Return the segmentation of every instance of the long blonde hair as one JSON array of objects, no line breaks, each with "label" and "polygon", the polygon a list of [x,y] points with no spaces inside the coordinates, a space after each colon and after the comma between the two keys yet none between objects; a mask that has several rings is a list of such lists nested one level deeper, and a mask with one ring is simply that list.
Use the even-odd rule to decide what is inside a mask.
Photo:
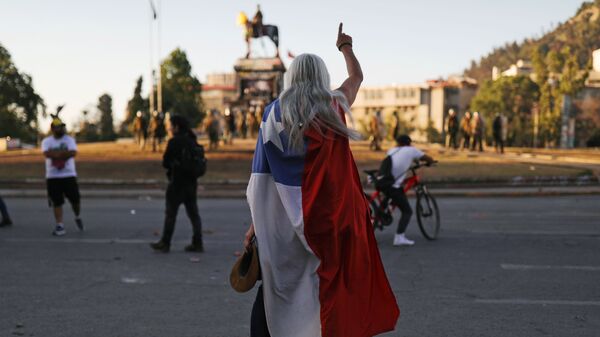
[{"label": "long blonde hair", "polygon": [[300,152],[304,151],[304,133],[310,126],[314,127],[323,135],[323,129],[330,129],[335,133],[353,139],[360,139],[360,134],[356,131],[348,128],[333,104],[334,99],[341,106],[345,113],[350,112],[347,100],[342,92],[330,89],[330,77],[324,62],[320,57],[312,54],[301,54],[294,59],[284,77],[284,91],[279,95],[283,125],[288,134],[289,140],[288,148],[293,151]]}]

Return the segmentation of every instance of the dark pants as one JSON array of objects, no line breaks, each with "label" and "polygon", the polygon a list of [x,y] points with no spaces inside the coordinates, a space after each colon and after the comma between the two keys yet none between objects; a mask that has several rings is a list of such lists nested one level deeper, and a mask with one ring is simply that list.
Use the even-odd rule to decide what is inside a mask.
[{"label": "dark pants", "polygon": [[454,132],[450,132],[449,135],[448,147],[455,149],[458,148],[457,134]]},{"label": "dark pants", "polygon": [[9,214],[8,213],[7,208],[2,198],[0,196],[0,213],[2,217],[2,220],[9,220],[10,218]]},{"label": "dark pants", "polygon": [[401,217],[399,221],[396,233],[400,234],[404,233],[409,223],[412,216],[413,212],[407,197],[403,189],[401,188],[393,188],[387,193],[393,205],[397,206],[401,212]]},{"label": "dark pants", "polygon": [[480,152],[483,152],[483,139],[482,135],[474,135],[473,137],[472,148],[471,148],[473,151],[477,149],[477,147]]},{"label": "dark pants", "polygon": [[179,205],[184,204],[188,216],[191,222],[193,230],[193,234],[192,243],[201,243],[202,239],[202,228],[197,203],[197,185],[196,181],[191,183],[183,184],[177,184],[169,183],[166,193],[166,206],[164,226],[162,238],[161,240],[165,243],[170,244],[174,231]]},{"label": "dark pants", "polygon": [[251,316],[251,333],[250,337],[270,337],[270,334],[268,330],[264,305],[263,292],[263,286],[261,285],[258,290],[257,294],[256,299],[253,306]]},{"label": "dark pants", "polygon": [[463,137],[463,149],[467,149],[467,151],[470,147],[470,135],[466,134],[464,134]]},{"label": "dark pants", "polygon": [[495,141],[495,148],[496,152],[504,153],[504,142],[501,136],[496,136],[494,137]]}]

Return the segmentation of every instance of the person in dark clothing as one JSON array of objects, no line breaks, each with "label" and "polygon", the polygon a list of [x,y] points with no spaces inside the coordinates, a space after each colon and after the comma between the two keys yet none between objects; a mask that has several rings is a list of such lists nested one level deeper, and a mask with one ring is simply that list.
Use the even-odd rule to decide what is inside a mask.
[{"label": "person in dark clothing", "polygon": [[197,179],[193,174],[179,170],[177,165],[182,156],[184,150],[198,146],[195,134],[191,129],[188,120],[181,116],[174,115],[170,118],[172,137],[169,141],[163,157],[163,167],[167,169],[168,184],[166,194],[166,206],[163,233],[161,238],[158,242],[150,244],[154,250],[164,252],[169,252],[179,206],[182,204],[185,206],[186,212],[191,222],[193,230],[193,235],[191,244],[185,247],[185,251],[192,252],[203,252],[202,229],[201,220],[198,209],[197,202]]},{"label": "person in dark clothing", "polygon": [[468,150],[470,147],[470,142],[472,133],[471,126],[471,116],[470,112],[466,112],[460,123],[462,133],[463,137],[463,144],[462,148]]},{"label": "person in dark clothing", "polygon": [[3,227],[12,225],[12,221],[8,213],[7,207],[6,206],[1,196],[0,198],[0,213],[2,217],[2,221],[0,223],[0,227]]},{"label": "person in dark clothing", "polygon": [[504,153],[503,127],[503,122],[502,117],[498,112],[493,122],[493,136],[494,140],[495,150],[498,153]]},{"label": "person in dark clothing", "polygon": [[450,108],[449,113],[446,124],[447,130],[447,147],[454,149],[458,149],[458,142],[457,137],[459,129],[459,124],[458,119],[454,110]]}]

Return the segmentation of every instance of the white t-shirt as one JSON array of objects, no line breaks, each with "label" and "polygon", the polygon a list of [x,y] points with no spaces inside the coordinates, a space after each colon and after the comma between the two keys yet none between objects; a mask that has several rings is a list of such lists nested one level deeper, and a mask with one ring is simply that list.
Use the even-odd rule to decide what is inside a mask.
[{"label": "white t-shirt", "polygon": [[394,147],[387,152],[387,156],[391,156],[392,162],[392,167],[391,172],[394,177],[396,177],[396,181],[393,185],[394,188],[400,188],[402,183],[406,176],[407,171],[412,164],[415,159],[420,159],[424,154],[423,152],[414,147],[410,146],[404,146],[400,147]]},{"label": "white t-shirt", "polygon": [[[45,163],[46,169],[46,178],[60,178],[75,177],[77,176],[75,166],[75,162],[73,157],[66,160],[59,160],[47,158]],[[58,150],[77,151],[77,146],[75,141],[71,136],[65,135],[58,139],[53,136],[46,137],[42,142],[41,146],[42,152],[53,150]]]}]

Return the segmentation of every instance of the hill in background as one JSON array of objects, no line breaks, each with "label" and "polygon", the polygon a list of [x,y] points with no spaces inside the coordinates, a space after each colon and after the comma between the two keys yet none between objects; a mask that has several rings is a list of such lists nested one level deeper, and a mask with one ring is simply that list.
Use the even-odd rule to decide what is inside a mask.
[{"label": "hill in background", "polygon": [[571,52],[577,55],[577,59],[580,69],[587,69],[591,68],[592,51],[600,47],[600,0],[583,3],[574,16],[565,22],[558,25],[555,29],[539,38],[529,38],[520,43],[513,42],[494,49],[491,53],[481,58],[478,62],[472,61],[471,66],[464,71],[464,75],[476,79],[479,83],[492,78],[492,68],[496,66],[503,71],[520,59],[531,60],[533,53],[539,50],[543,56],[552,51],[558,52],[565,47],[569,47]]}]

